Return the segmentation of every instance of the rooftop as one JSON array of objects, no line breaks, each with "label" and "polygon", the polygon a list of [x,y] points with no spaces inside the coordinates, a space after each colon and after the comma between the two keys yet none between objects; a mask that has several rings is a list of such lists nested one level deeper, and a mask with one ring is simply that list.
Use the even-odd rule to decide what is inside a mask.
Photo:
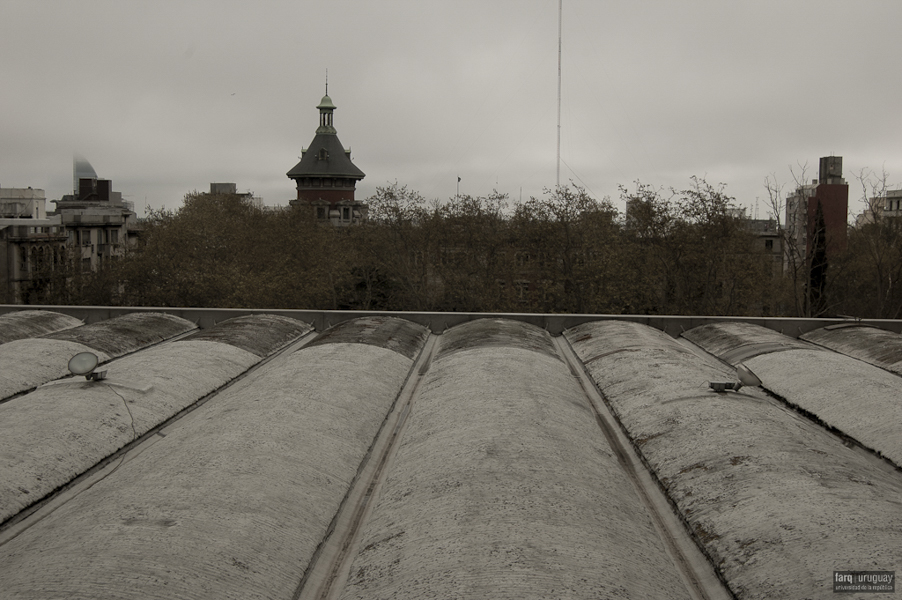
[{"label": "rooftop", "polygon": [[[901,322],[624,316],[134,309],[0,306],[2,460],[0,464],[0,574],[4,597],[156,597],[176,588],[185,598],[825,598],[832,593],[833,570],[902,571],[902,437]],[[67,359],[86,350],[102,359],[107,379],[92,381],[66,374]],[[739,363],[755,372],[763,386],[714,393],[708,382],[734,382]]]},{"label": "rooftop", "polygon": [[350,156],[350,150],[346,150],[342,145],[337,136],[337,132],[333,125],[333,111],[337,108],[327,94],[316,108],[320,110],[320,125],[317,129],[315,136],[308,149],[302,150],[301,161],[288,172],[287,176],[292,179],[297,179],[301,177],[344,177],[356,179],[362,179],[366,175],[352,163]]}]

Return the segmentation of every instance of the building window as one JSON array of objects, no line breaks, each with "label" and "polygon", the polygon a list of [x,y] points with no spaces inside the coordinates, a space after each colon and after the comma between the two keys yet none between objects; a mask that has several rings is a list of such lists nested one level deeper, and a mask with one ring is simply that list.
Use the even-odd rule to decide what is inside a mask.
[{"label": "building window", "polygon": [[773,241],[772,239],[768,239],[766,240],[765,241],[765,249],[768,251],[773,251]]},{"label": "building window", "polygon": [[117,230],[110,230],[109,233],[109,243],[114,243],[114,244],[119,242],[119,239],[118,235],[119,231]]},{"label": "building window", "polygon": [[498,299],[503,300],[505,296],[506,284],[506,280],[496,279],[496,284],[498,291]]},{"label": "building window", "polygon": [[529,282],[525,280],[518,280],[514,282],[516,293],[517,301],[522,303],[527,301],[529,289]]},{"label": "building window", "polygon": [[317,219],[325,219],[326,217],[326,212],[325,207],[319,206],[320,207],[316,207],[316,215]]},{"label": "building window", "polygon": [[343,220],[350,220],[350,208],[348,207],[343,207],[342,210],[342,216]]}]

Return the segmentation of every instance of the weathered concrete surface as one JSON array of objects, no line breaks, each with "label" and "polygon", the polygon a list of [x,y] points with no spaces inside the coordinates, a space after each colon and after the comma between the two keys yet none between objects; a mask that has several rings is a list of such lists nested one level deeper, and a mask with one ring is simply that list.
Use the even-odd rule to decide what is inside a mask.
[{"label": "weathered concrete surface", "polygon": [[32,389],[42,384],[69,374],[68,362],[76,353],[88,351],[95,353],[102,363],[194,329],[194,325],[184,319],[159,313],[133,313],[99,323],[70,328],[38,338],[22,339],[0,345],[0,399]]},{"label": "weathered concrete surface", "polygon": [[[549,354],[546,333],[535,328],[524,339],[524,325],[490,321],[461,325],[446,332],[408,420],[370,520],[366,524],[342,599],[505,598],[688,598],[632,486],[598,428],[584,394],[560,358]],[[461,337],[469,337],[468,349],[461,348]]]},{"label": "weathered concrete surface", "polygon": [[703,348],[708,352],[732,364],[742,362],[751,357],[768,352],[780,352],[795,349],[813,348],[813,346],[803,341],[757,325],[748,323],[716,323],[702,326],[683,332],[683,337]]},{"label": "weathered concrete surface", "polygon": [[[256,314],[275,314],[289,317],[314,324],[317,331],[322,331],[338,323],[363,317],[382,316],[400,318],[422,325],[437,333],[462,323],[484,318],[504,318],[529,323],[546,330],[553,335],[583,323],[605,319],[642,323],[664,331],[676,338],[682,332],[711,322],[738,321],[758,324],[770,329],[793,336],[828,325],[845,323],[846,319],[809,319],[805,318],[665,315],[626,315],[510,313],[424,312],[404,311],[373,311],[278,309],[161,307],[144,307],[139,309],[166,312],[192,321],[202,328],[209,328],[228,318]],[[76,317],[89,323],[109,319],[118,315],[135,311],[136,307],[84,306],[46,306],[31,308],[55,311]],[[864,319],[860,322],[902,333],[902,320],[878,319]],[[0,305],[0,314],[23,309],[21,305]]]},{"label": "weathered concrete surface", "polygon": [[335,343],[353,343],[368,344],[392,350],[414,361],[420,351],[428,334],[427,330],[422,326],[406,320],[387,316],[370,316],[342,322],[328,329],[315,340],[310,346]]},{"label": "weathered concrete surface", "polygon": [[36,337],[57,331],[82,325],[80,320],[71,316],[55,312],[39,310],[21,310],[0,315],[0,344],[19,339]]},{"label": "weathered concrete surface", "polygon": [[237,317],[220,322],[210,329],[206,329],[185,338],[185,340],[202,341],[213,341],[226,343],[264,358],[313,329],[308,323],[287,317],[267,314],[257,314]]},{"label": "weathered concrete surface", "polygon": [[[739,347],[750,348],[750,340],[767,345],[791,342],[799,345],[781,352],[766,352],[746,355],[742,362],[760,378],[764,387],[870,448],[884,455],[897,465],[902,467],[902,436],[900,432],[902,417],[902,378],[879,368],[841,354],[803,342],[789,339],[775,332],[752,325],[720,324],[689,331],[683,335],[700,346],[736,365],[735,354],[720,342],[725,337],[734,340]],[[857,334],[850,332],[861,340],[861,328],[856,328]]]},{"label": "weathered concrete surface", "polygon": [[193,323],[184,319],[163,313],[138,312],[125,315],[108,320],[58,332],[44,336],[49,339],[64,340],[79,343],[112,357],[118,357],[187,332],[196,328]]},{"label": "weathered concrete surface", "polygon": [[812,331],[802,336],[802,339],[861,360],[890,371],[902,376],[902,335],[889,331],[872,327],[858,326],[831,326]]},{"label": "weathered concrete surface", "polygon": [[[902,478],[891,466],[859,448],[845,446],[839,438],[755,389],[719,394],[707,390],[707,381],[733,378],[731,369],[703,361],[660,332],[637,324],[599,322],[578,326],[566,334],[633,441],[664,486],[695,537],[739,599],[802,598],[831,598],[831,577],[834,569],[902,570]],[[778,352],[768,356],[783,358],[788,352]]]},{"label": "weathered concrete surface", "polygon": [[[413,362],[395,351],[364,344],[334,343],[308,347],[276,358],[169,427],[145,449],[142,444],[121,467],[0,548],[0,576],[3,598],[32,599],[55,597],[75,598],[290,599]],[[228,347],[210,342],[180,342],[172,346],[199,344]]]},{"label": "weathered concrete surface", "polygon": [[445,355],[474,348],[498,347],[511,348],[519,348],[540,352],[560,360],[548,333],[528,323],[505,319],[487,318],[462,324],[446,331],[443,335],[439,354]]},{"label": "weathered concrete surface", "polygon": [[[97,382],[87,382],[82,377],[43,387],[0,405],[0,522],[4,521],[79,475],[120,448],[239,375],[260,360],[257,356],[229,345],[214,342],[188,341],[151,348],[107,364],[108,379]],[[150,391],[139,391],[149,386]]]},{"label": "weathered concrete surface", "polygon": [[29,390],[49,381],[68,375],[68,361],[78,353],[89,351],[95,353],[101,362],[109,361],[110,357],[104,353],[80,343],[42,338],[30,338],[17,340],[0,345],[0,401],[16,394]]}]

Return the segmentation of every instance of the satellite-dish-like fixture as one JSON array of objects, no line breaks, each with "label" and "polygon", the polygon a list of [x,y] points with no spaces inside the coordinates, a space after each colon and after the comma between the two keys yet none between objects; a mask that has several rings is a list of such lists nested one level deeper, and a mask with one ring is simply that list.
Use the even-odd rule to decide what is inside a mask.
[{"label": "satellite-dish-like fixture", "polygon": [[732,390],[737,391],[744,386],[755,387],[762,385],[761,381],[749,368],[742,364],[738,364],[736,370],[739,381],[720,382],[714,381],[709,382],[709,387],[716,392],[724,392],[727,390]]},{"label": "satellite-dish-like fixture", "polygon": [[68,363],[69,370],[75,375],[83,375],[88,380],[100,380],[105,378],[106,374],[106,370],[100,371],[95,371],[99,361],[98,356],[91,352],[81,352],[72,357]]},{"label": "satellite-dish-like fixture", "polygon": [[737,375],[743,386],[756,387],[762,385],[762,381],[747,367],[741,363],[736,366]]}]

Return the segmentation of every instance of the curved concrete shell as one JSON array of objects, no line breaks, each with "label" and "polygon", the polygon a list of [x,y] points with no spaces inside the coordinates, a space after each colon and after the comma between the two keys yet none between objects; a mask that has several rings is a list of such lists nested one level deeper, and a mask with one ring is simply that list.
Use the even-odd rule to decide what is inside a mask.
[{"label": "curved concrete shell", "polygon": [[[49,595],[86,598],[106,597],[111,589],[119,598],[292,598],[328,529],[414,361],[399,352],[372,344],[338,342],[320,344],[276,357],[193,412],[164,427],[165,437],[153,436],[136,455],[0,548],[4,594],[18,598],[45,598]],[[225,346],[217,343],[186,341],[174,345]],[[424,336],[425,329],[409,323],[403,326]],[[347,332],[356,326],[351,322],[343,325]]]},{"label": "curved concrete shell", "polygon": [[456,326],[442,334],[440,347],[405,426],[397,454],[390,467],[377,503],[363,533],[342,599],[503,598],[688,598],[639,499],[598,427],[585,395],[557,354],[548,333],[525,323],[487,319]]},{"label": "curved concrete shell", "polygon": [[[314,335],[310,326],[291,317],[325,323],[351,314],[286,311],[277,317],[253,311],[172,309],[212,328],[111,358],[104,381],[64,378],[0,403],[0,598],[252,598],[318,600],[369,598],[705,598],[710,599],[830,598],[833,570],[902,571],[902,473],[888,461],[824,425],[841,421],[848,430],[866,423],[868,402],[885,388],[898,396],[896,375],[826,348],[841,338],[844,349],[869,345],[850,327],[811,333],[812,343],[737,323],[693,330],[677,340],[642,323],[577,316],[512,315],[486,319],[473,315],[413,314],[421,323],[461,323],[436,336],[409,320],[370,313]],[[767,386],[715,394],[707,383],[737,379],[730,362],[748,364]],[[90,343],[89,337],[11,341],[0,348],[65,349],[64,360]],[[534,323],[581,324],[554,338]],[[825,321],[778,322],[777,326],[810,331]],[[90,321],[117,311],[71,309]],[[688,321],[659,317],[668,332]],[[118,341],[106,347],[112,353],[125,351]]]},{"label": "curved concrete shell", "polygon": [[[738,599],[830,598],[833,570],[895,568],[902,553],[902,513],[899,502],[902,479],[890,465],[862,449],[846,446],[839,438],[756,389],[744,388],[739,392],[716,393],[707,389],[707,381],[734,379],[733,369],[704,361],[664,334],[638,324],[608,321],[584,324],[565,333],[634,443],[680,513],[695,538]],[[770,355],[786,358],[787,351]]]},{"label": "curved concrete shell", "polygon": [[126,314],[118,317],[47,335],[47,339],[62,340],[76,342],[115,358],[190,331],[197,327],[189,321],[172,315],[162,313],[139,312]]},{"label": "curved concrete shell", "polygon": [[[173,343],[156,346],[108,363],[106,380],[91,382],[75,378],[44,386],[0,405],[0,429],[3,439],[0,466],[0,521],[4,521],[79,475],[119,449],[227,383],[260,361],[260,357],[230,344],[226,335],[218,342],[183,339]],[[284,327],[299,336],[301,331],[309,331],[311,327],[295,322]],[[283,345],[285,341],[278,336],[273,348]]]},{"label": "curved concrete shell", "polygon": [[348,343],[373,345],[394,351],[412,360],[416,358],[422,348],[428,333],[424,327],[403,319],[380,316],[358,318],[340,323],[328,329],[309,345],[314,346],[325,344]]},{"label": "curved concrete shell", "polygon": [[74,317],[55,312],[34,310],[24,310],[0,315],[0,345],[18,339],[35,337],[82,325],[82,321]]},{"label": "curved concrete shell", "polygon": [[[888,458],[898,466],[902,466],[902,436],[898,430],[902,420],[902,378],[885,370],[810,343],[792,339],[756,325],[725,323],[694,328],[682,335],[699,346],[733,364],[739,363],[739,354],[723,347],[723,339],[729,339],[738,348],[743,349],[742,362],[762,380],[763,387],[813,415],[822,421]],[[856,336],[864,332],[858,331],[844,330]]]},{"label": "curved concrete shell", "polygon": [[869,363],[902,376],[902,335],[873,327],[850,325],[848,326],[830,326],[812,331],[802,336],[802,339]]},{"label": "curved concrete shell", "polygon": [[109,320],[66,329],[38,338],[21,339],[0,345],[0,400],[69,374],[68,360],[80,352],[94,352],[102,363],[194,329],[194,325],[188,321],[175,316],[159,313],[132,313]]},{"label": "curved concrete shell", "polygon": [[279,349],[312,329],[310,325],[302,321],[282,316],[266,314],[258,314],[232,318],[218,323],[212,328],[203,330],[188,336],[185,340],[222,342],[252,353],[262,358],[268,356]]}]

